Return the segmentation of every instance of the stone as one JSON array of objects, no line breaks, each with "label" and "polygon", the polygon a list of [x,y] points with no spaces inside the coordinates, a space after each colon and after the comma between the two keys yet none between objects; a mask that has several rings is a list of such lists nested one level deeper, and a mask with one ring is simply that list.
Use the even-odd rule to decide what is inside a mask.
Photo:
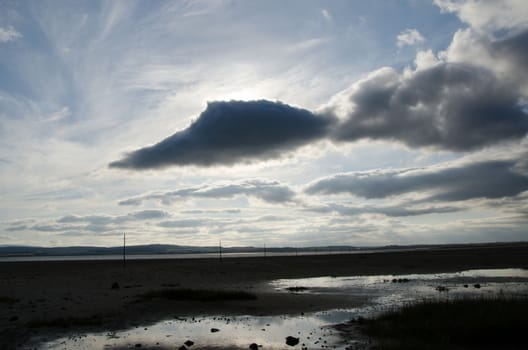
[{"label": "stone", "polygon": [[287,338],[286,336],[286,344],[290,346],[294,346],[298,344],[300,339],[292,336],[288,336]]}]

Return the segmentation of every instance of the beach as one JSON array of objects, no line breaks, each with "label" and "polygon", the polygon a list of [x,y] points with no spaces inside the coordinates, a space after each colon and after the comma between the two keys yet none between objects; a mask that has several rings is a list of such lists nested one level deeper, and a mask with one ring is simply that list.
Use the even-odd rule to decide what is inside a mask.
[{"label": "beach", "polygon": [[[452,272],[471,269],[514,268],[528,268],[528,243],[465,246],[417,250],[368,253],[300,256],[209,259],[131,260],[125,264],[121,261],[76,261],[12,262],[0,264],[0,296],[1,300],[0,333],[3,348],[13,348],[23,343],[36,332],[53,331],[52,327],[41,327],[48,322],[51,326],[54,320],[70,320],[74,329],[76,321],[84,327],[82,320],[98,319],[97,324],[88,326],[103,329],[121,329],[132,326],[145,324],[166,318],[213,314],[234,315],[290,315],[339,308],[349,308],[362,303],[361,297],[351,295],[343,296],[284,293],[278,292],[268,283],[272,280],[328,276],[395,275],[422,273]],[[168,289],[243,291],[253,295],[256,299],[203,301],[175,300],[143,297],[146,293]]]}]

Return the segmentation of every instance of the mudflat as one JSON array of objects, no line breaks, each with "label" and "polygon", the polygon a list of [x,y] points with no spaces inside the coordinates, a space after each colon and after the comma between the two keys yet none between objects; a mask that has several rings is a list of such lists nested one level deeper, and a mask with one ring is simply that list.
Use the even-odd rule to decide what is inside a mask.
[{"label": "mudflat", "polygon": [[[82,326],[100,327],[104,329],[119,328],[149,323],[168,317],[210,314],[214,313],[259,315],[292,314],[358,305],[363,301],[354,296],[323,296],[277,292],[267,282],[278,279],[329,276],[344,276],[449,272],[471,269],[507,268],[528,268],[528,243],[475,245],[402,251],[386,251],[367,253],[267,257],[204,259],[130,260],[124,266],[122,261],[103,260],[97,261],[0,262],[0,343],[3,348],[12,348],[23,342],[33,333],[39,331],[47,324],[51,327],[58,324],[71,323],[71,327]],[[145,298],[151,292],[176,289],[195,290],[217,290],[249,293],[257,298],[226,300],[170,300],[162,298]]]}]

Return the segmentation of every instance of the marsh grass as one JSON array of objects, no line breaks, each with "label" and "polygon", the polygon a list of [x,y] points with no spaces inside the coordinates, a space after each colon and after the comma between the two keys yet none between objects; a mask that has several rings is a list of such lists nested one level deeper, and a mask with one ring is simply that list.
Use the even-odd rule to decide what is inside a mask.
[{"label": "marsh grass", "polygon": [[253,300],[257,299],[256,295],[248,292],[242,291],[216,290],[190,289],[181,288],[176,289],[165,289],[150,291],[140,296],[142,300],[150,300],[155,298],[159,298],[173,300],[199,301],[203,302],[216,301],[245,300]]},{"label": "marsh grass", "polygon": [[528,297],[510,298],[499,297],[495,298],[466,299],[437,301],[426,301],[394,310],[368,322],[364,329],[366,334],[378,340],[380,349],[507,349],[525,349],[528,330],[528,323],[526,317],[528,313]]}]

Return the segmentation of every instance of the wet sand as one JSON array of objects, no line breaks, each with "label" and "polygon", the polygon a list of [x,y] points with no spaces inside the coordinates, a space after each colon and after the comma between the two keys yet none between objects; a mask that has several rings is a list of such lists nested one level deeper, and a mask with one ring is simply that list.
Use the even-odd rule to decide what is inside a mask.
[{"label": "wet sand", "polygon": [[[528,243],[515,244],[472,246],[416,251],[306,256],[275,257],[216,259],[132,260],[124,267],[122,261],[27,262],[0,263],[0,343],[3,348],[12,348],[22,343],[33,333],[47,331],[33,326],[37,322],[47,322],[59,319],[81,320],[94,317],[101,321],[101,329],[118,329],[130,326],[147,324],[164,318],[219,313],[229,315],[243,314],[256,315],[292,314],[356,306],[364,301],[354,296],[324,296],[304,294],[277,293],[266,283],[276,279],[333,276],[451,272],[470,269],[519,267],[528,269]],[[170,301],[157,299],[149,300],[140,300],[139,296],[149,291],[168,288],[216,289],[248,291],[257,295],[257,300],[210,302]],[[114,282],[119,284],[119,289],[111,289]]]}]

